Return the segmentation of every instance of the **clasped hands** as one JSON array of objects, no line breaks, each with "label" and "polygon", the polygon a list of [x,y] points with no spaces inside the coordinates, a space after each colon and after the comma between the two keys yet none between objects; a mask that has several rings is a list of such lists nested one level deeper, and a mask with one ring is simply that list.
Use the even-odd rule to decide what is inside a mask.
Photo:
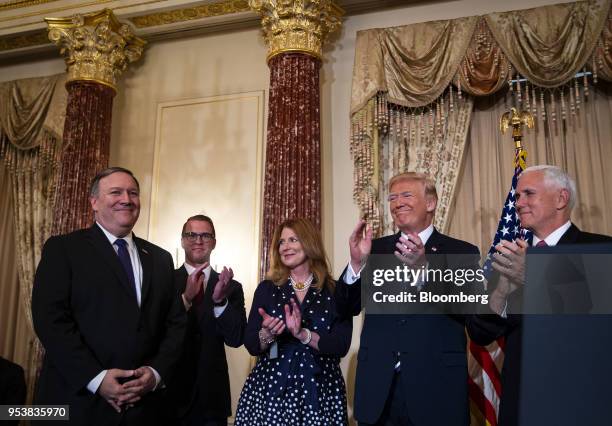
[{"label": "clasped hands", "polygon": [[[156,385],[156,379],[151,367],[144,366],[134,370],[108,369],[97,391],[117,412],[121,412],[122,408],[128,408],[132,406],[143,397],[147,393],[155,389]],[[121,383],[122,379],[129,379],[130,380]]]},{"label": "clasped hands", "polygon": [[258,311],[262,319],[260,338],[262,344],[269,344],[275,340],[277,336],[281,335],[286,329],[298,340],[303,341],[307,338],[307,333],[302,327],[302,318],[300,309],[295,299],[291,298],[290,304],[285,304],[284,308],[285,314],[285,321],[281,318],[269,315],[261,306]]}]

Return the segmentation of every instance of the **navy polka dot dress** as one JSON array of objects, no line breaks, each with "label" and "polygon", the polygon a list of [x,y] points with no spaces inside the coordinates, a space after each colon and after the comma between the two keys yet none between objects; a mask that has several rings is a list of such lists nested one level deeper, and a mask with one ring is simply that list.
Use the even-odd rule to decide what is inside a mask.
[{"label": "navy polka dot dress", "polygon": [[245,345],[251,354],[259,357],[256,365],[247,379],[241,393],[234,424],[238,426],[291,426],[312,425],[331,426],[348,424],[347,418],[345,385],[339,365],[340,358],[348,352],[352,333],[352,318],[341,318],[337,315],[333,296],[326,288],[319,292],[310,287],[301,305],[303,326],[320,335],[319,350],[303,345],[286,330],[277,340],[277,356],[271,359],[269,351],[261,352],[258,334],[263,320],[257,311],[260,306],[270,315],[284,318],[284,305],[289,303],[291,297],[297,298],[289,282],[279,287],[268,281],[263,281],[257,288],[250,313],[245,336]]}]

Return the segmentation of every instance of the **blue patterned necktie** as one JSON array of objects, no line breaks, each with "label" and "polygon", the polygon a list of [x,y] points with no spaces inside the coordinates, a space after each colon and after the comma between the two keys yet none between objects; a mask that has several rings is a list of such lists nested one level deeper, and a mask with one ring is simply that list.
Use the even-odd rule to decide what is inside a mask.
[{"label": "blue patterned necktie", "polygon": [[127,248],[127,244],[126,240],[122,239],[117,239],[114,244],[116,245],[118,249],[117,252],[119,259],[126,273],[128,278],[128,282],[130,283],[134,297],[136,297],[135,279],[130,255]]}]

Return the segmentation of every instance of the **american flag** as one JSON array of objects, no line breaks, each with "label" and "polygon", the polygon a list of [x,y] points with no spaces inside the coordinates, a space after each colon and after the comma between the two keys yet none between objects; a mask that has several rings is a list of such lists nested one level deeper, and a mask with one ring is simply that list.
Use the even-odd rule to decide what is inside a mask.
[{"label": "american flag", "polygon": [[[503,364],[504,348],[504,341],[503,337],[486,347],[480,346],[470,340],[469,347],[468,363],[469,369],[469,389],[472,411],[472,426],[496,426],[501,392],[501,368]],[[488,280],[493,270],[492,265],[492,255],[496,252],[495,248],[501,240],[512,241],[519,238],[530,239],[529,233],[522,228],[515,208],[516,198],[516,188],[519,175],[526,167],[527,152],[521,148],[517,148],[515,153],[514,170],[511,187],[504,204],[496,233],[483,266],[485,276]]]},{"label": "american flag", "polygon": [[526,161],[527,153],[523,148],[516,148],[514,173],[510,190],[506,198],[493,242],[488,252],[483,268],[487,280],[493,271],[492,266],[492,255],[497,251],[496,247],[502,240],[513,241],[519,238],[530,239],[529,231],[522,228],[515,208],[516,198],[516,189],[518,178],[521,173],[526,167]]}]

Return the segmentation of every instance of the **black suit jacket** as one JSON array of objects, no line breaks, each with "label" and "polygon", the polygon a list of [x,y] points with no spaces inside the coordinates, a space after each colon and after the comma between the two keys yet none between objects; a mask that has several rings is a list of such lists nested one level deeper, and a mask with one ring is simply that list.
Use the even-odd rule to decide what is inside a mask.
[{"label": "black suit jacket", "polygon": [[[394,375],[394,367],[399,357],[401,364],[401,381],[410,419],[415,426],[433,425],[464,426],[469,425],[469,409],[468,402],[466,340],[463,316],[438,314],[418,315],[370,315],[366,312],[361,336],[356,377],[355,400],[355,417],[359,422],[374,423],[379,419],[385,405]],[[466,242],[449,237],[435,230],[424,247],[432,268],[478,268],[479,251],[476,247]],[[361,312],[360,280],[350,286],[340,279],[336,290],[340,311],[357,315]],[[393,254],[401,233],[393,235],[374,240],[372,244],[372,254]],[[454,264],[457,258],[446,256],[450,254],[472,255],[468,264]],[[462,260],[466,261],[466,256],[461,256]]]},{"label": "black suit jacket", "polygon": [[173,263],[170,254],[147,241],[134,237],[143,270],[141,307],[139,307],[116,252],[100,228],[96,224],[90,228],[51,238],[45,243],[35,277],[32,298],[32,313],[35,330],[46,351],[37,387],[35,404],[70,404],[70,423],[75,425],[160,424],[161,398],[163,392],[159,390],[146,395],[130,409],[118,415],[99,394],[91,394],[85,386],[103,370],[112,368],[133,369],[146,365],[156,369],[164,383],[168,382],[179,358],[186,326],[186,313],[180,297],[173,284]]},{"label": "black suit jacket", "polygon": [[[502,392],[500,404],[498,425],[503,426],[513,426],[518,424],[518,410],[521,368],[522,338],[522,315],[511,314],[505,319],[495,313],[471,316],[467,322],[467,328],[470,338],[480,345],[487,345],[504,335],[506,340],[504,361],[502,372]],[[580,231],[573,223],[557,244],[590,244],[612,242],[612,237]],[[491,288],[494,289],[497,281],[495,276],[491,281]],[[517,290],[511,297],[521,297]]]},{"label": "black suit jacket", "polygon": [[[10,361],[0,357],[0,404],[5,405],[21,405],[26,403],[26,391],[27,390],[24,371],[21,366]],[[19,420],[13,421],[4,421],[3,424],[16,426],[19,424]]]},{"label": "black suit jacket", "polygon": [[[190,417],[209,418],[226,418],[231,415],[231,397],[228,370],[224,344],[237,348],[243,344],[246,321],[246,314],[243,290],[241,284],[234,280],[230,281],[230,293],[227,306],[219,318],[214,317],[212,293],[220,275],[212,269],[201,304],[193,305],[188,312],[188,325],[183,354],[175,379],[169,389],[175,412],[174,417],[182,418],[190,411]],[[175,283],[180,294],[184,291],[188,275],[186,270],[184,266],[175,271]]]}]

